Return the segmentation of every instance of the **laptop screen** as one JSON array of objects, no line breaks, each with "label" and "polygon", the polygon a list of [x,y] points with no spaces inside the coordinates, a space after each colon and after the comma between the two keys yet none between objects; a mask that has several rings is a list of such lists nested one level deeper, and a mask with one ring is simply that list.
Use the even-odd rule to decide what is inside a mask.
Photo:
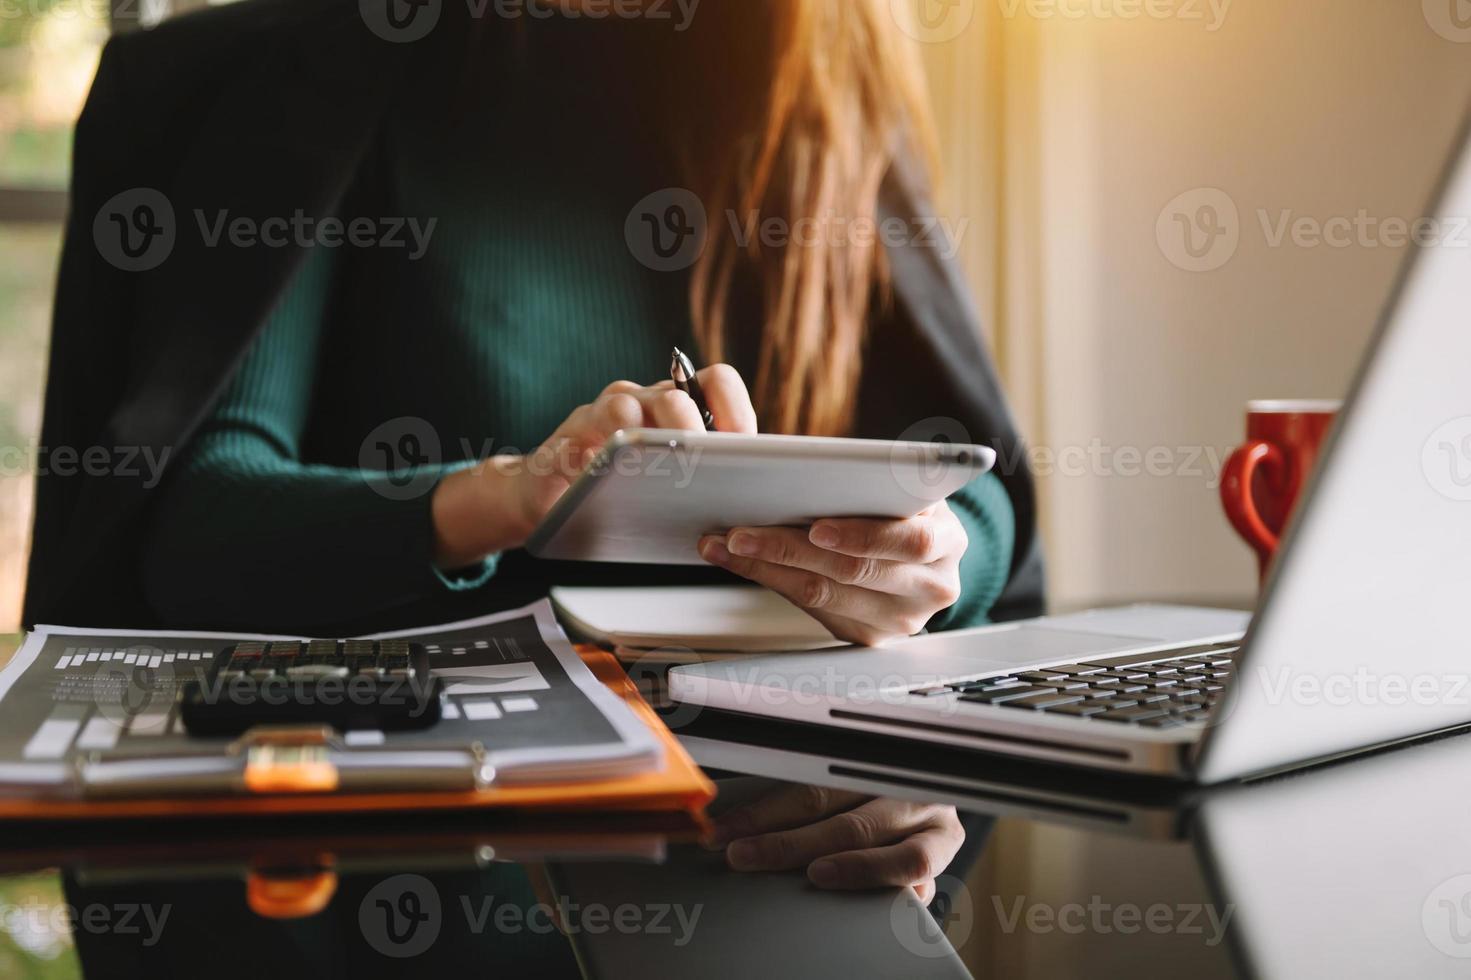
[{"label": "laptop screen", "polygon": [[1471,722],[1471,145],[1463,138],[1434,208],[1414,226],[1416,244],[1399,287],[1273,576],[1220,718],[1206,738],[1199,769],[1205,782],[1231,778]]}]

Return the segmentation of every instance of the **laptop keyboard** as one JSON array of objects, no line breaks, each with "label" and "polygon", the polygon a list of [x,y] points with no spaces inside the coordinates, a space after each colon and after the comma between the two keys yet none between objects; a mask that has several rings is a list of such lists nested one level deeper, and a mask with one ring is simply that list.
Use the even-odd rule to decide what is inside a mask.
[{"label": "laptop keyboard", "polygon": [[958,694],[960,701],[1162,729],[1206,721],[1229,681],[1238,644],[1219,644],[1147,653],[1089,659],[1082,662],[914,688],[910,693],[925,696]]}]

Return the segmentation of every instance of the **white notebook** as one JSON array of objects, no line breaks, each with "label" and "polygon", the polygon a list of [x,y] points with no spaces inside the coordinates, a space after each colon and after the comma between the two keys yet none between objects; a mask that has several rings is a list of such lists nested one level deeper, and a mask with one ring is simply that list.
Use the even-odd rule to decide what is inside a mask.
[{"label": "white notebook", "polygon": [[556,587],[551,590],[552,603],[565,628],[577,639],[629,650],[663,650],[669,653],[750,653],[825,649],[844,645],[816,621],[775,593],[758,586],[643,587]]}]

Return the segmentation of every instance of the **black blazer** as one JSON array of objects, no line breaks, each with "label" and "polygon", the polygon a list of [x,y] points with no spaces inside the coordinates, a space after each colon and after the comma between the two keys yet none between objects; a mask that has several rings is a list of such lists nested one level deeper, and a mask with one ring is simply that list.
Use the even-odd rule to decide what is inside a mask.
[{"label": "black blazer", "polygon": [[[119,459],[142,449],[174,461],[211,410],[305,252],[297,248],[208,248],[191,224],[195,209],[256,218],[302,212],[318,218],[332,214],[351,185],[397,84],[429,50],[425,43],[389,44],[366,29],[356,4],[337,0],[252,0],[174,19],[148,32],[115,37],[105,48],[95,83],[77,126],[70,210],[57,293],[42,436],[45,448],[105,446]],[[872,333],[858,434],[895,437],[907,424],[929,416],[947,416],[1002,455],[1001,475],[1014,504],[1017,532],[1012,578],[993,615],[1010,619],[1041,612],[1043,579],[1035,526],[1034,490],[1021,445],[956,267],[933,249],[909,247],[890,252],[895,301]],[[40,475],[24,621],[119,627],[159,626],[144,600],[137,570],[145,518],[154,491],[147,470],[137,466],[108,475]],[[117,193],[139,187],[159,189],[172,204],[179,233],[169,259],[148,272],[124,272],[103,259],[92,236],[98,210]],[[900,216],[931,215],[922,185],[898,168],[883,184],[881,212]],[[901,409],[891,378],[923,379],[905,386]]]}]

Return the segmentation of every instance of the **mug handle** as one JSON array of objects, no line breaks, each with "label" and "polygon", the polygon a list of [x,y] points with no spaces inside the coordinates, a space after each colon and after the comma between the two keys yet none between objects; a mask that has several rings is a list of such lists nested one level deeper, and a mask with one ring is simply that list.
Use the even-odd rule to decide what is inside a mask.
[{"label": "mug handle", "polygon": [[1279,536],[1268,527],[1257,509],[1252,492],[1253,480],[1258,468],[1264,466],[1280,475],[1285,475],[1285,459],[1280,449],[1274,444],[1260,440],[1252,440],[1233,452],[1228,459],[1223,471],[1220,494],[1228,519],[1242,537],[1256,550],[1264,565],[1269,561],[1279,545]]}]

